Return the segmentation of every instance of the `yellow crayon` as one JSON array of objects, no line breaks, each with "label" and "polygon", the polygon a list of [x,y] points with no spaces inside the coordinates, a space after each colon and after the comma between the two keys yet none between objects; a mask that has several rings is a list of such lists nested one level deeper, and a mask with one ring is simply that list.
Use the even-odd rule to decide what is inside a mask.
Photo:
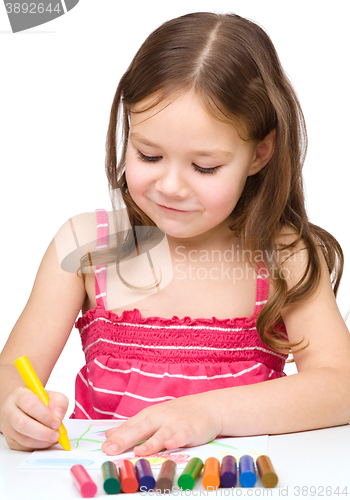
[{"label": "yellow crayon", "polygon": [[[44,388],[27,357],[28,356],[23,356],[14,361],[14,363],[20,374],[27,388],[29,389],[37,396],[48,406],[49,404],[49,399],[47,394]],[[68,452],[71,448],[66,429],[65,429],[63,422],[58,430],[60,435],[58,441],[63,448]]]}]

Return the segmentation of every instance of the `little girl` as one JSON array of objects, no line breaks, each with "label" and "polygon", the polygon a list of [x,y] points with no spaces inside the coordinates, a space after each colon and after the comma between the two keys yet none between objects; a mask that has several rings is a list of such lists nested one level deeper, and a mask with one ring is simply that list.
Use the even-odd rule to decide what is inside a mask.
[{"label": "little girl", "polygon": [[[40,266],[30,299],[12,332],[0,358],[0,429],[11,448],[25,450],[47,448],[58,440],[57,430],[69,404],[64,394],[49,392],[50,404],[48,408],[24,387],[12,361],[26,354],[45,385],[81,309],[83,314],[77,323],[87,363],[77,375],[74,418],[104,418],[127,419],[120,427],[109,430],[103,448],[107,455],[118,454],[142,441],[134,453],[145,455],[174,447],[204,444],[219,435],[233,436],[284,433],[344,424],[350,421],[350,337],[335,300],[342,272],[343,256],[340,246],[330,234],[309,222],[305,210],[301,172],[306,150],[306,133],[301,109],[267,33],[253,23],[234,14],[192,13],[164,23],[147,38],[121,79],[113,102],[107,140],[106,168],[114,210],[78,215],[65,223],[50,244]],[[285,378],[283,368],[288,355],[292,353],[299,373]],[[121,195],[126,208],[117,207],[117,194]]]}]

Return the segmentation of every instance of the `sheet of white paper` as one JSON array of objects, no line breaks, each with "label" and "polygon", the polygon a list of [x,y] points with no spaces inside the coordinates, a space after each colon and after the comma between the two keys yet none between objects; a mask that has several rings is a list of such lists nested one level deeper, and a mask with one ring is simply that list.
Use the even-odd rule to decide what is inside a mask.
[{"label": "sheet of white paper", "polygon": [[[39,470],[69,469],[76,464],[81,464],[87,469],[99,469],[105,461],[110,460],[118,464],[121,460],[128,459],[134,463],[141,457],[135,457],[132,450],[114,457],[108,456],[102,451],[101,446],[105,439],[105,431],[122,423],[122,421],[112,421],[64,420],[71,446],[71,452],[64,451],[59,444],[47,450],[33,452],[17,469],[24,470],[32,469]],[[220,460],[226,455],[233,455],[238,461],[241,456],[246,454],[251,455],[255,460],[259,455],[267,454],[268,436],[256,436],[254,437],[226,438],[219,438],[207,444],[195,447],[163,451],[147,457],[153,468],[160,468],[165,459],[170,459],[176,462],[178,470],[184,469],[189,460],[194,457],[201,458],[203,462],[209,457],[214,456]]]}]

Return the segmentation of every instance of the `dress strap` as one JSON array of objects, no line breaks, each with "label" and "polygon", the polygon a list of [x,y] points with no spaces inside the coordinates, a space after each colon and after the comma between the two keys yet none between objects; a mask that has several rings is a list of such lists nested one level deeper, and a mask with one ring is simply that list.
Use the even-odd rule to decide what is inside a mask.
[{"label": "dress strap", "polygon": [[[95,265],[95,284],[96,302],[96,306],[106,309],[106,296],[107,270],[107,266],[103,265]],[[102,250],[108,248],[108,218],[107,213],[105,209],[95,209],[96,216],[97,228],[97,244],[96,251]]]},{"label": "dress strap", "polygon": [[269,278],[268,271],[263,264],[259,262],[257,278],[257,282],[256,301],[254,315],[256,318],[266,303],[268,298],[269,288]]}]

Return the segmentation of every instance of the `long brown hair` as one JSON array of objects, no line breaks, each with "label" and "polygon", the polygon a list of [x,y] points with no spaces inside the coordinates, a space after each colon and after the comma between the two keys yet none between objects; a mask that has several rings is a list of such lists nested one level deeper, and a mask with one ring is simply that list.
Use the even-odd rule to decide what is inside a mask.
[{"label": "long brown hair", "polygon": [[[307,136],[303,114],[296,95],[282,67],[273,44],[264,30],[253,22],[232,13],[222,14],[199,12],[185,15],[166,22],[149,35],[136,54],[118,85],[111,110],[106,146],[106,171],[113,203],[113,190],[120,189],[132,226],[154,226],[153,222],[135,203],[130,195],[125,177],[125,163],[129,131],[129,119],[132,106],[153,95],[155,99],[147,109],[151,109],[166,98],[180,92],[194,91],[207,111],[220,120],[234,125],[247,140],[262,140],[271,130],[276,129],[276,145],[272,158],[260,172],[248,178],[243,193],[233,212],[232,231],[242,238],[243,247],[255,253],[262,252],[264,263],[275,286],[275,292],[265,305],[257,320],[257,330],[262,341],[274,350],[283,352],[299,345],[286,342],[273,325],[282,321],[280,314],[283,307],[299,301],[313,292],[320,281],[321,265],[316,246],[321,246],[332,279],[334,294],[337,294],[343,268],[343,254],[340,246],[333,236],[308,220],[303,191],[302,170],[307,148]],[[308,261],[304,275],[289,292],[276,247],[277,238],[286,227],[291,227],[296,234],[294,241],[281,249],[293,249],[301,240],[308,251]],[[115,252],[109,260],[119,260]],[[117,143],[120,135],[121,145]]]}]

